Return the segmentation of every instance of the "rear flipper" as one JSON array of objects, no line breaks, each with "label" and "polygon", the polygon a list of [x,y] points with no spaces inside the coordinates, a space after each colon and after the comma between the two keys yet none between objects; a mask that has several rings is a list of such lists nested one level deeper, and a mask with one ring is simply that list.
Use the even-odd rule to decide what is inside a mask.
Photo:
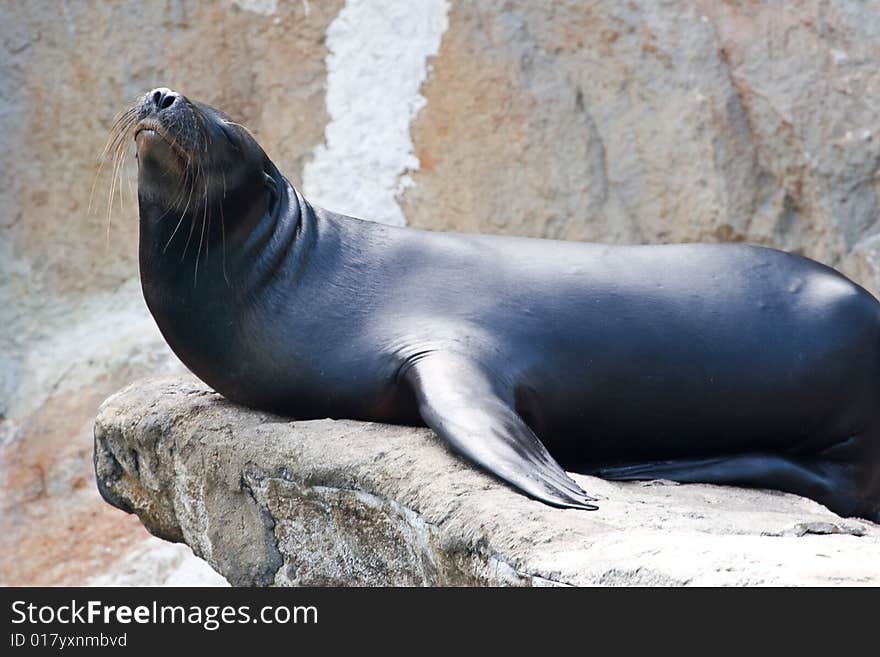
[{"label": "rear flipper", "polygon": [[843,464],[820,459],[796,458],[767,453],[748,453],[734,456],[693,459],[680,459],[581,469],[583,473],[610,480],[622,481],[664,479],[685,483],[706,483],[781,490],[813,499],[840,515],[866,517],[876,521],[877,510],[869,507],[866,500],[859,496],[852,469]]}]

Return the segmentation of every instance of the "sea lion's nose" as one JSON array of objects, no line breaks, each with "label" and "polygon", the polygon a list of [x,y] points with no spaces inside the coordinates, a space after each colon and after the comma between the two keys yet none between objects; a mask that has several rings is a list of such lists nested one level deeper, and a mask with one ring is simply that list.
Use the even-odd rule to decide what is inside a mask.
[{"label": "sea lion's nose", "polygon": [[160,87],[153,90],[149,95],[154,105],[157,112],[161,112],[173,106],[179,97],[180,95],[170,89],[164,87]]}]

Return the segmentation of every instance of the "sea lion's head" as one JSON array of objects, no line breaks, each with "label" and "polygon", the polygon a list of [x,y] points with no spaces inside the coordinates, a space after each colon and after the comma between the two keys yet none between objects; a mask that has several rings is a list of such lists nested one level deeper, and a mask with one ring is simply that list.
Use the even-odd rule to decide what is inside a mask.
[{"label": "sea lion's head", "polygon": [[266,185],[266,177],[273,174],[274,168],[265,153],[248,130],[218,110],[164,87],[147,92],[129,111],[129,123],[137,148],[138,174],[138,195],[141,206],[153,206],[160,211],[176,213],[205,212],[205,207],[231,200],[243,194],[251,199],[261,197]]},{"label": "sea lion's head", "polygon": [[162,86],[146,93],[120,116],[113,128],[106,152],[112,156],[114,179],[111,185],[111,202],[119,171],[131,139],[135,141],[138,167],[138,202],[141,228],[140,251],[142,270],[147,262],[162,266],[167,273],[174,269],[170,264],[175,259],[183,265],[194,264],[195,271],[211,266],[204,258],[210,254],[222,253],[225,278],[226,257],[267,214],[274,214],[285,207],[286,191],[284,178],[248,130],[222,112]]}]

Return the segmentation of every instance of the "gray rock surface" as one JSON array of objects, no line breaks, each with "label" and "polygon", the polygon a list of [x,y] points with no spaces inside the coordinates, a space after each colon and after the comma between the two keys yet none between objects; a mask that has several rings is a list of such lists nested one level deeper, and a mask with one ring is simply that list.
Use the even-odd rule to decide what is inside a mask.
[{"label": "gray rock surface", "polygon": [[168,378],[139,381],[105,401],[94,426],[96,475],[120,505],[132,509],[153,535],[184,542],[235,585],[880,585],[880,526],[857,519],[842,519],[811,500],[777,492],[664,482],[614,483],[575,475],[584,488],[600,499],[598,512],[553,509],[520,495],[456,457],[427,429],[327,420],[298,422],[241,408],[192,380]]}]

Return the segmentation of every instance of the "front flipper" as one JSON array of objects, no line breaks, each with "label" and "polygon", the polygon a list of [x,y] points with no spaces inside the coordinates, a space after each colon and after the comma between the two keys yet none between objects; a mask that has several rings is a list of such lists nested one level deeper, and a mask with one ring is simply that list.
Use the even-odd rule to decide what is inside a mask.
[{"label": "front flipper", "polygon": [[423,358],[408,370],[406,377],[413,387],[419,404],[420,413],[425,423],[457,451],[495,475],[534,498],[556,506],[593,510],[597,507],[587,502],[594,501],[563,470],[512,407],[504,390],[506,386],[497,382],[476,364],[465,358],[447,354],[437,353]]}]

